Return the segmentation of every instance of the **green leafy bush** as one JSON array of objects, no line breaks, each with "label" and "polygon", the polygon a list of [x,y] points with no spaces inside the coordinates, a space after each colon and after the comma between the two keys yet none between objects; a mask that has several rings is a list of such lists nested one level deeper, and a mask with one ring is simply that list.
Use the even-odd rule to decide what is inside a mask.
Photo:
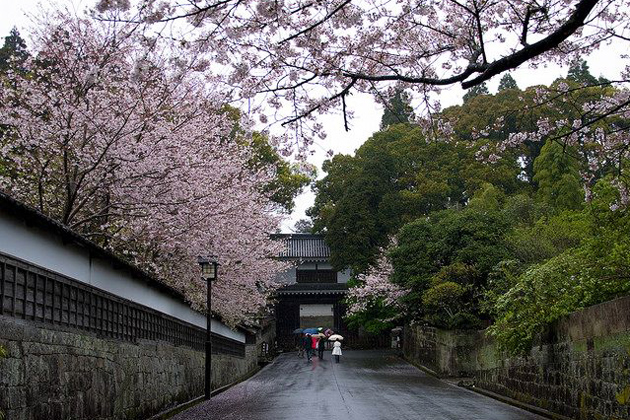
[{"label": "green leafy bush", "polygon": [[450,281],[444,282],[435,284],[424,293],[422,300],[426,313],[425,320],[436,326],[449,329],[477,328],[479,324],[479,319],[473,314],[468,311],[468,305],[466,304],[465,297],[470,289],[457,283]]},{"label": "green leafy bush", "polygon": [[498,317],[493,325],[488,330],[489,334],[497,339],[500,348],[514,354],[520,354],[528,352],[536,336],[551,322],[579,308],[584,300],[580,288],[580,282],[576,275],[575,269],[579,261],[575,255],[563,254],[544,263],[535,265],[526,270],[515,285],[504,295],[497,299],[495,309]]},{"label": "green leafy bush", "polygon": [[560,254],[568,249],[578,247],[590,233],[590,223],[585,212],[567,210],[555,215],[544,215],[532,225],[517,228],[507,235],[506,239],[512,255],[517,259],[525,263],[536,263],[541,262]]},{"label": "green leafy bush", "polygon": [[[488,198],[490,189],[486,188],[486,196],[473,207],[462,210],[449,210],[432,213],[429,218],[421,218],[404,226],[398,235],[398,246],[391,251],[391,255],[394,268],[393,281],[411,292],[405,299],[410,315],[417,319],[422,319],[437,327],[458,328],[477,328],[480,323],[479,301],[483,295],[488,274],[495,265],[509,255],[504,239],[506,233],[510,228],[501,212],[491,209],[495,207]],[[445,299],[440,304],[439,299]]]},{"label": "green leafy bush", "polygon": [[[564,226],[561,230],[549,226],[534,228],[546,236],[557,250],[566,247],[565,251],[543,262],[532,265],[523,272],[504,295],[500,295],[509,283],[514,282],[513,274],[502,279],[507,283],[498,286],[496,291],[486,293],[489,302],[494,299],[495,324],[488,331],[496,338],[501,348],[515,354],[527,352],[538,334],[559,318],[582,308],[616,298],[630,293],[630,210],[610,210],[611,204],[619,199],[619,190],[606,181],[600,181],[594,189],[594,199],[580,214],[564,213],[566,221],[555,220],[549,225]],[[561,233],[553,236],[550,232]]]},{"label": "green leafy bush", "polygon": [[387,332],[396,326],[396,324],[393,320],[398,318],[400,310],[390,306],[384,305],[382,299],[368,307],[365,311],[347,316],[345,319],[348,326],[353,329],[362,328],[369,333],[376,334]]},{"label": "green leafy bush", "polygon": [[486,288],[483,292],[483,296],[480,300],[480,311],[488,315],[492,319],[496,318],[497,313],[496,309],[498,300],[502,297],[513,287],[517,284],[519,277],[525,268],[523,264],[517,260],[504,260],[497,264],[488,275],[487,284]]}]

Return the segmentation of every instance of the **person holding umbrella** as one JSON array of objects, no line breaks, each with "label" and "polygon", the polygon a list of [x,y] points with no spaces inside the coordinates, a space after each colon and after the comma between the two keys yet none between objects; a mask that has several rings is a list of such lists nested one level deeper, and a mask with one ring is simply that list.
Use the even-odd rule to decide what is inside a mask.
[{"label": "person holding umbrella", "polygon": [[305,354],[304,341],[305,334],[300,334],[300,336],[297,347],[298,347],[298,354],[297,354],[299,358],[303,358]]},{"label": "person holding umbrella", "polygon": [[318,348],[318,356],[320,360],[323,360],[323,358],[325,347],[325,336],[321,335],[319,340],[317,350]]},{"label": "person holding umbrella", "polygon": [[314,355],[316,352],[318,348],[319,337],[318,334],[313,334],[311,337],[311,355]]},{"label": "person holding umbrella", "polygon": [[302,342],[303,349],[305,350],[307,358],[307,361],[310,362],[312,357],[312,347],[311,338],[310,334],[304,334],[304,336]]},{"label": "person holding umbrella", "polygon": [[338,334],[334,334],[329,337],[329,341],[334,341],[332,355],[335,356],[335,362],[339,364],[340,356],[342,355],[341,346],[341,341],[343,340],[343,336],[342,336]]},{"label": "person holding umbrella", "polygon": [[340,359],[341,354],[342,356],[341,346],[341,342],[339,341],[335,341],[333,347],[332,354],[335,358],[335,362],[338,363],[339,363]]}]

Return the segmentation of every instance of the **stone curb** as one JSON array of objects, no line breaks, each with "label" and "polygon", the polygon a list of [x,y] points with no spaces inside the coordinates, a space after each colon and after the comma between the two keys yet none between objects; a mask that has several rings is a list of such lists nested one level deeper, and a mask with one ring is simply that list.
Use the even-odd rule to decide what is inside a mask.
[{"label": "stone curb", "polygon": [[[177,414],[205,401],[205,396],[202,395],[184,403],[163,411],[147,419],[148,420],[166,420],[171,418]],[[211,396],[215,396],[240,383],[251,378],[267,366],[273,363],[275,361],[275,357],[271,362],[262,367],[258,367],[243,377],[236,381],[211,391]]]},{"label": "stone curb", "polygon": [[528,404],[522,402],[503,395],[498,394],[472,385],[468,385],[447,380],[434,371],[424,366],[414,362],[403,356],[401,358],[410,364],[429,375],[441,380],[451,385],[460,387],[465,389],[485,396],[533,413],[553,420],[572,420],[571,418]]},{"label": "stone curb", "polygon": [[463,388],[471,391],[500,401],[544,417],[554,420],[572,420],[571,418],[555,413],[549,411],[511,398],[506,396],[495,393],[478,387],[465,385],[457,385]]},{"label": "stone curb", "polygon": [[407,358],[403,355],[404,356],[399,356],[401,359],[417,368],[418,369],[428,374],[429,375],[438,379],[443,379],[439,374],[427,367],[417,363]]}]

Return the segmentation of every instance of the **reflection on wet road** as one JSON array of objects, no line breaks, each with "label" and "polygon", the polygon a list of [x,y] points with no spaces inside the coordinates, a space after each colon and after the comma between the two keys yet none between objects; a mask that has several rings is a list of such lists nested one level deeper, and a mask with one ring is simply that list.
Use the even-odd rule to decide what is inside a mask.
[{"label": "reflection on wet road", "polygon": [[540,417],[430,377],[387,351],[344,351],[340,364],[334,364],[328,351],[323,362],[315,359],[310,363],[298,358],[295,353],[284,354],[252,378],[214,397],[209,401],[196,406],[176,416],[173,420],[299,420],[306,419],[346,420],[453,420],[457,419],[476,420],[542,420]]}]

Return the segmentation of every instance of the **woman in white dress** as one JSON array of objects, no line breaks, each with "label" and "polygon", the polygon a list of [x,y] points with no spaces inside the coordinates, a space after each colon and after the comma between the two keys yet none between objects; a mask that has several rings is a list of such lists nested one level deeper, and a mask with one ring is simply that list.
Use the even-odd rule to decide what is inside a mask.
[{"label": "woman in white dress", "polygon": [[340,357],[342,355],[341,346],[341,342],[339,341],[335,341],[333,345],[332,355],[335,356],[335,362],[338,363],[339,363]]}]

